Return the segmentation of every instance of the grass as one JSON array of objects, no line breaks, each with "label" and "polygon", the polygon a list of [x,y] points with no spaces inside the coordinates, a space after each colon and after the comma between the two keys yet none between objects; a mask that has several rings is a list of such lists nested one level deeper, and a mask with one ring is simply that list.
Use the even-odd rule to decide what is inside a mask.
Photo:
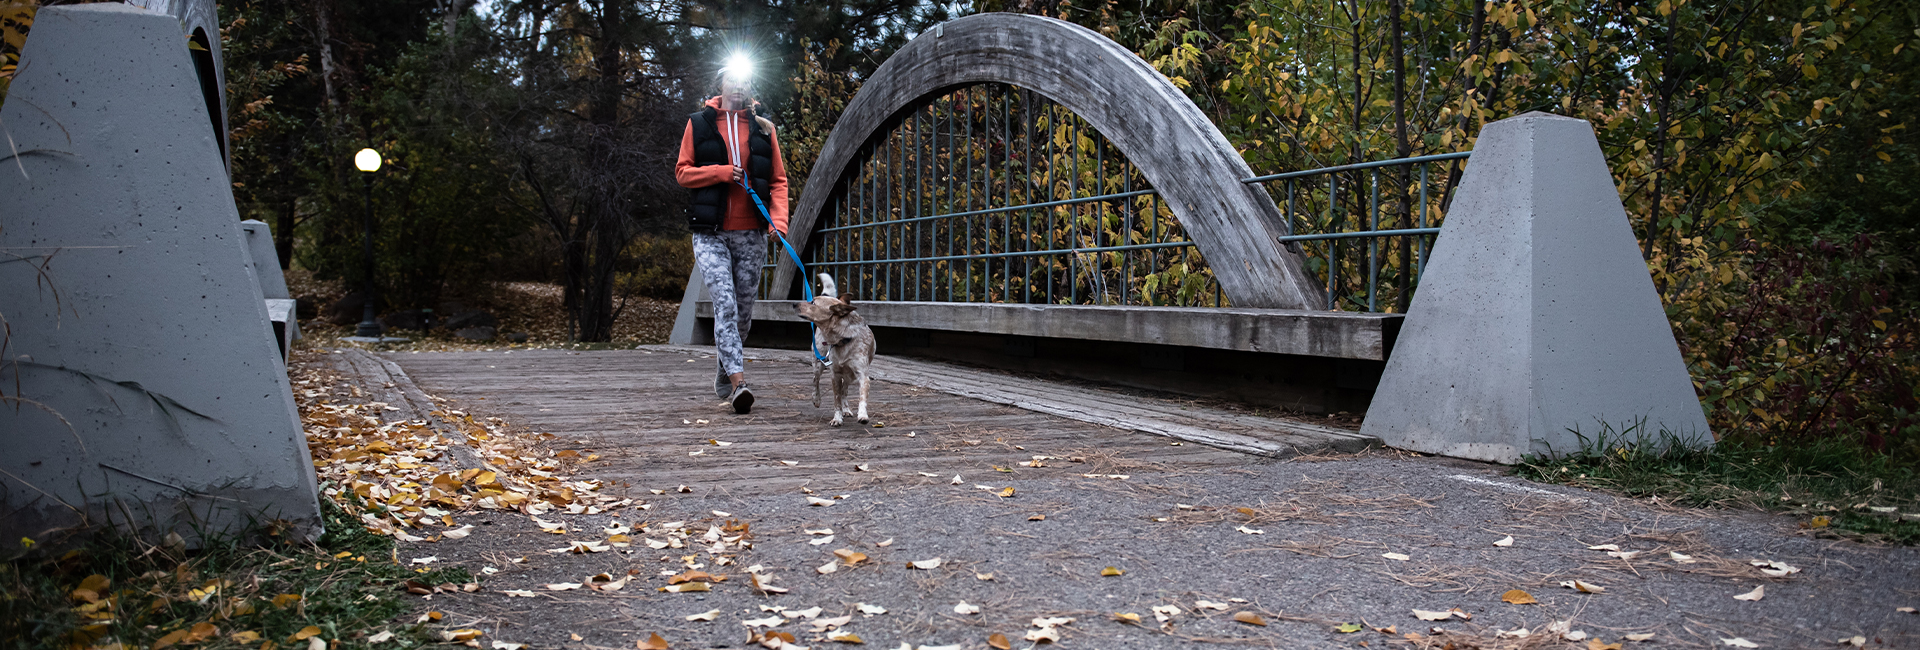
[{"label": "grass", "polygon": [[424,626],[393,621],[408,609],[406,581],[431,584],[472,582],[465,570],[416,571],[395,562],[392,540],[369,533],[331,501],[322,500],[327,532],[317,543],[292,543],[269,537],[266,543],[244,543],[235,538],[208,541],[196,551],[156,546],[129,537],[101,535],[85,546],[51,557],[16,559],[0,564],[0,647],[67,648],[145,648],[164,647],[280,649],[306,650],[319,637],[332,649],[374,647],[367,637],[389,631],[393,636],[377,648],[410,648],[441,640]]},{"label": "grass", "polygon": [[[1913,464],[1842,439],[1770,444],[1730,437],[1704,449],[1678,444],[1628,444],[1630,437],[1605,431],[1591,438],[1583,437],[1582,451],[1565,456],[1530,456],[1515,467],[1515,474],[1534,480],[1611,491],[1634,497],[1655,497],[1682,506],[1760,509],[1794,515],[1802,527],[1867,541],[1920,544],[1920,473]],[[1675,439],[1664,432],[1660,438],[1670,443]]]}]

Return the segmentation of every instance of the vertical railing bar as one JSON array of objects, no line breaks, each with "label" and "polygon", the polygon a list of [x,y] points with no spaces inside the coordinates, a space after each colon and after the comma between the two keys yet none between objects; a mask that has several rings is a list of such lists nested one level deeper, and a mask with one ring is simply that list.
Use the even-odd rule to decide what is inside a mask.
[{"label": "vertical railing bar", "polygon": [[[1339,240],[1328,240],[1327,245],[1327,286],[1327,310],[1337,310],[1337,291],[1339,270],[1338,266]],[[1329,174],[1329,206],[1327,224],[1327,231],[1331,232],[1337,229],[1336,215],[1338,211],[1338,183],[1337,174]]]},{"label": "vertical railing bar", "polygon": [[[1070,128],[1068,148],[1070,158],[1068,192],[1068,198],[1079,198],[1078,190],[1079,132],[1081,121],[1077,115],[1071,115],[1069,119]],[[1078,304],[1078,297],[1080,261],[1078,253],[1070,253],[1068,271],[1069,304]],[[1080,241],[1078,235],[1078,214],[1079,204],[1069,204],[1069,225],[1066,246],[1062,246],[1062,250],[1078,250]]]},{"label": "vertical railing bar", "polygon": [[[1367,237],[1369,247],[1368,308],[1369,313],[1377,311],[1378,273],[1379,237]],[[1378,231],[1380,190],[1379,183],[1379,172],[1377,168],[1370,171],[1371,182],[1372,186],[1370,204],[1370,220],[1369,231]]]},{"label": "vertical railing bar", "polygon": [[[913,190],[916,222],[912,225],[914,257],[921,258],[925,256],[923,241],[922,222],[916,220],[925,216],[924,167],[925,160],[923,131],[921,127],[920,111],[917,107],[912,115],[914,146],[914,172],[915,178]],[[925,275],[923,271],[925,263],[916,262],[912,269],[914,290],[912,298],[916,301],[921,301]]]},{"label": "vertical railing bar", "polygon": [[[1047,105],[1048,111],[1047,138],[1048,156],[1047,191],[1048,201],[1056,200],[1055,185],[1055,169],[1056,165],[1055,136],[1057,129],[1057,106],[1050,101]],[[1057,241],[1055,237],[1056,225],[1055,209],[1048,207],[1047,216],[1048,227],[1042,244],[1048,246],[1047,250],[1058,250]],[[1047,260],[1047,281],[1044,299],[1047,304],[1053,304],[1056,284],[1054,269],[1056,265],[1053,259]]]},{"label": "vertical railing bar", "polygon": [[[1033,203],[1034,192],[1033,153],[1033,101],[1034,93],[1029,91],[1023,95],[1022,107],[1024,116],[1023,125],[1024,132],[1022,149],[1024,158],[1023,174],[1026,187],[1022,202],[1029,204]],[[1022,286],[1023,294],[1023,303],[1032,303],[1032,294],[1031,287],[1033,276],[1031,256],[1022,256],[1023,266]],[[1033,212],[1030,208],[1023,211],[1024,226],[1022,234],[1023,252],[1033,250],[1032,245]]]},{"label": "vertical railing bar", "polygon": [[[1005,192],[1000,192],[1006,199],[1006,205],[1014,205],[1014,87],[1009,84],[1000,84],[1000,172],[1006,176],[1001,182]],[[1014,258],[1003,256],[1000,260],[1000,302],[1007,303],[1014,301]],[[1014,213],[1000,213],[1000,253],[1012,253],[1014,249]]]},{"label": "vertical railing bar", "polygon": [[[1128,305],[1131,298],[1131,278],[1132,262],[1134,255],[1133,251],[1128,251],[1122,254],[1123,282],[1119,303],[1123,306]],[[1122,246],[1130,246],[1134,214],[1135,212],[1131,204],[1134,198],[1123,199],[1122,232],[1121,230]],[[1123,186],[1122,193],[1131,192],[1132,179],[1135,171],[1129,160],[1123,170]]]},{"label": "vertical railing bar", "polygon": [[[1428,223],[1428,164],[1422,164],[1420,171],[1420,195],[1419,228],[1426,228]],[[1423,235],[1416,238],[1419,248],[1416,260],[1416,267],[1414,277],[1414,285],[1417,286],[1424,271],[1424,266],[1427,256],[1428,236]]]},{"label": "vertical railing bar", "polygon": [[[946,182],[946,191],[944,195],[945,209],[947,213],[957,212],[954,208],[953,123],[953,103],[952,94],[944,95],[946,127],[944,131],[946,138],[946,146],[940,159],[945,161],[945,171],[941,174]],[[953,270],[953,261],[944,261],[945,269],[942,274],[947,279],[947,302],[954,302],[955,281]],[[943,219],[941,223],[945,233],[943,238],[946,245],[946,256],[951,257],[954,249],[953,224],[950,219]]]},{"label": "vertical railing bar", "polygon": [[[965,93],[966,115],[965,136],[961,139],[966,152],[963,160],[966,176],[963,185],[966,191],[965,211],[974,211],[973,192],[973,168],[971,161],[973,130],[973,86],[968,86],[961,91]],[[972,289],[972,273],[974,260],[969,257],[965,261],[966,265],[963,282],[966,302],[973,302]],[[963,236],[963,254],[969,256],[973,254],[971,237],[972,233],[973,217],[967,216]]]},{"label": "vertical railing bar", "polygon": [[[1104,139],[1096,139],[1096,186],[1094,191],[1096,196],[1105,196],[1104,156],[1106,145]],[[1093,244],[1094,248],[1102,247],[1102,236],[1104,229],[1105,200],[1094,206]],[[1102,281],[1091,286],[1095,288],[1104,287],[1104,272],[1101,267],[1101,255],[1095,252],[1093,273],[1098,275]],[[1094,304],[1103,304],[1106,297],[1103,291]]]}]

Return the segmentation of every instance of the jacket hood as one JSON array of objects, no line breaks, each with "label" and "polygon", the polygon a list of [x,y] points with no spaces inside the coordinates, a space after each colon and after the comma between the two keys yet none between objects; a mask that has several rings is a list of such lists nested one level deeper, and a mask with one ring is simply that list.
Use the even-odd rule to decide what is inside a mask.
[{"label": "jacket hood", "polygon": [[[722,108],[722,98],[719,94],[709,98],[704,102],[704,106],[723,111],[727,109]],[[752,103],[751,112],[757,115],[763,110],[763,106],[757,100]]]}]

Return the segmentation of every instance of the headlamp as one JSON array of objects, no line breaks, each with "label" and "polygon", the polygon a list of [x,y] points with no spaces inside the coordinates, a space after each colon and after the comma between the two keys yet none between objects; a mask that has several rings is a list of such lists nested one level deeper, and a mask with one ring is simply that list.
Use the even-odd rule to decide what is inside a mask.
[{"label": "headlamp", "polygon": [[722,69],[726,77],[730,79],[743,80],[752,79],[754,66],[752,61],[744,52],[735,52],[729,56],[726,66]]}]

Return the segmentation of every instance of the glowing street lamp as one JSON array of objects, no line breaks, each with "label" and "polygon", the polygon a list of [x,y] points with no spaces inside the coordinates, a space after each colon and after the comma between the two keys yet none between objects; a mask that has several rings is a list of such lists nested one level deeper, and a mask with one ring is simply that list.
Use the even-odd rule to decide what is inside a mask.
[{"label": "glowing street lamp", "polygon": [[371,148],[365,148],[356,153],[354,160],[356,168],[363,172],[363,184],[365,203],[363,249],[365,277],[363,319],[356,328],[355,336],[378,339],[382,333],[382,327],[376,320],[375,305],[374,252],[372,237],[373,223],[373,211],[371,199],[371,186],[374,173],[380,168],[382,161],[380,153]]}]

